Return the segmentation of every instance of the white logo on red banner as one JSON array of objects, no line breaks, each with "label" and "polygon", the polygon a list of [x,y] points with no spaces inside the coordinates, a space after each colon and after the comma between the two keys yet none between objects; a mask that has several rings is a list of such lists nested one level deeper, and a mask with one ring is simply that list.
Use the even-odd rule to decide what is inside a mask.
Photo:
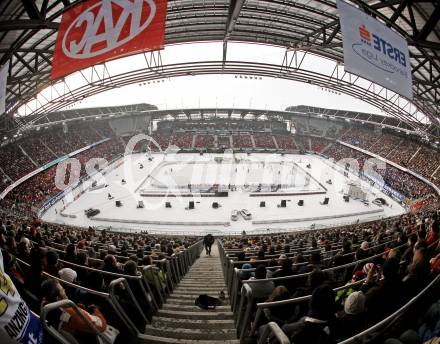
[{"label": "white logo on red banner", "polygon": [[52,68],[52,79],[57,78],[104,61],[148,50],[154,50],[163,48],[167,0],[91,0],[80,4],[66,11],[63,15],[58,33]]}]

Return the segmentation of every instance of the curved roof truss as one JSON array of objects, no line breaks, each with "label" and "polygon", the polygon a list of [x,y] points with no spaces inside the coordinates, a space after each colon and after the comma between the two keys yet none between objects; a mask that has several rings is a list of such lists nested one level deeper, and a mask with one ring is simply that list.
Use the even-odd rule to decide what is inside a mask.
[{"label": "curved roof truss", "polygon": [[[231,63],[228,59],[228,42],[245,42],[260,43],[285,47],[288,55],[290,49],[306,51],[333,59],[342,63],[343,57],[341,36],[335,0],[168,0],[168,9],[165,41],[166,45],[187,42],[214,41],[223,41],[223,53],[219,58],[226,65]],[[44,88],[52,84],[50,80],[51,59],[59,21],[63,11],[81,0],[13,0],[0,2],[0,65],[9,60],[10,64],[7,99],[9,113],[14,113],[19,107],[32,99]],[[350,0],[404,36],[409,42],[414,84],[414,103],[419,109],[430,117],[433,125],[438,125],[440,94],[440,27],[438,23],[440,16],[440,4],[434,1],[422,0]],[[98,88],[92,84],[89,93],[97,92]],[[399,111],[390,111],[395,116]],[[334,87],[333,82],[326,87]],[[106,88],[115,86],[107,84]],[[68,99],[66,105],[72,100]]]}]

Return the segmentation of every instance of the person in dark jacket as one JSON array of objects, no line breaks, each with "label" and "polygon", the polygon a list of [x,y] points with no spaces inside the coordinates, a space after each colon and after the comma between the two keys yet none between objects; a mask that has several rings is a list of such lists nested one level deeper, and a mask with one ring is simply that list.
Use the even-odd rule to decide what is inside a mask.
[{"label": "person in dark jacket", "polygon": [[360,291],[355,291],[350,294],[347,298],[344,303],[344,310],[339,316],[337,320],[337,326],[338,330],[337,337],[339,339],[344,339],[352,336],[364,330],[365,326],[365,295]]},{"label": "person in dark jacket", "polygon": [[206,254],[210,256],[211,254],[211,247],[215,240],[213,236],[210,234],[209,234],[204,237],[203,242],[205,248]]},{"label": "person in dark jacket", "polygon": [[335,304],[335,294],[331,287],[326,285],[316,288],[310,301],[308,316],[302,318],[298,321],[294,323],[285,325],[282,328],[293,344],[331,344],[335,343],[334,335],[334,331],[331,324],[334,320],[334,313],[336,309]]},{"label": "person in dark jacket", "polygon": [[[366,298],[365,302],[367,325],[372,325],[385,318],[398,308],[402,301],[402,295],[400,294],[402,285],[399,273],[399,261],[395,258],[389,258],[384,263],[382,269],[376,266],[371,269],[364,284],[361,289],[365,294]],[[383,276],[379,281],[375,282],[373,277],[376,272],[378,277]]]}]

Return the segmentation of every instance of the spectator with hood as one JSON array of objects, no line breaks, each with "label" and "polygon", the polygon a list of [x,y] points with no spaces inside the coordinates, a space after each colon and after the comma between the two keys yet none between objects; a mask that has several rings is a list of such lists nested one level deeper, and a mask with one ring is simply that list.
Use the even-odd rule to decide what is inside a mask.
[{"label": "spectator with hood", "polygon": [[381,270],[380,267],[376,266],[371,269],[368,274],[365,282],[361,289],[365,294],[366,298],[365,303],[366,313],[369,324],[373,324],[383,319],[398,308],[402,300],[402,296],[400,293],[402,285],[399,273],[399,263],[397,259],[393,258],[389,258],[384,263]]},{"label": "spectator with hood", "polygon": [[313,293],[310,302],[308,315],[302,318],[298,321],[294,323],[285,325],[282,328],[293,344],[331,344],[335,343],[333,323],[334,323],[335,303],[335,293],[330,287],[325,285],[317,288]]}]

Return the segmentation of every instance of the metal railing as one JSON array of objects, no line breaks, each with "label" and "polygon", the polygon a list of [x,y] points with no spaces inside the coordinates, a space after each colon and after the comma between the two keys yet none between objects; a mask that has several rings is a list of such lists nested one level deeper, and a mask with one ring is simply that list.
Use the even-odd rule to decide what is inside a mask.
[{"label": "metal railing", "polygon": [[[44,329],[45,333],[50,335],[54,339],[60,343],[65,344],[72,344],[72,342],[67,339],[66,333],[62,333],[58,330],[48,324],[47,319],[48,314],[52,311],[57,310],[61,308],[72,308],[78,316],[79,316],[89,329],[105,343],[112,344],[107,337],[103,335],[91,321],[86,317],[84,315],[76,304],[70,300],[62,300],[52,303],[48,304],[43,307],[40,314],[40,320]],[[78,343],[77,341],[74,342]]]},{"label": "metal railing", "polygon": [[[403,306],[388,316],[386,318],[367,329],[359,333],[354,336],[344,340],[338,344],[353,344],[362,343],[362,338],[365,338],[386,327],[400,320],[406,313],[406,312],[425,296],[431,293],[438,296],[438,294],[440,287],[440,274],[438,274],[426,287],[410,300]],[[436,293],[432,293],[433,290],[438,292]]]},{"label": "metal railing", "polygon": [[[311,273],[307,273],[283,277],[274,278],[257,280],[247,280],[243,281],[243,285],[240,291],[241,293],[239,302],[236,295],[234,299],[231,295],[231,301],[236,323],[237,331],[240,338],[243,339],[246,335],[251,322],[251,313],[254,306],[254,299],[249,284],[260,283],[267,281],[279,281],[290,280],[298,278],[307,278]],[[257,304],[257,312],[256,317],[259,317],[261,312],[258,311],[258,307],[264,308],[285,303],[296,303],[306,301],[310,299],[311,295],[298,298],[281,301],[267,305],[264,303]],[[382,253],[370,257],[347,264],[336,267],[321,270],[324,272],[330,272],[351,267],[361,262],[367,262],[384,254]],[[351,285],[345,285],[334,289],[337,291],[351,287],[356,284]],[[407,245],[405,244],[396,248],[402,248]],[[251,332],[252,333],[256,330],[253,328]],[[255,325],[257,322],[257,318],[254,323]]]},{"label": "metal railing", "polygon": [[268,342],[268,340],[276,339],[279,344],[291,344],[290,340],[277,324],[274,322],[269,322],[265,328],[261,336],[258,341],[258,344],[264,344]]},{"label": "metal railing", "polygon": [[[242,264],[249,263],[249,261],[239,261],[235,260],[235,257],[229,257],[222,245],[220,245],[219,250],[221,252],[220,257],[222,261],[222,265],[224,270],[225,281],[228,288],[228,291],[231,295],[234,291],[233,290],[234,281],[235,277],[234,272],[235,266],[241,266]],[[333,253],[337,253],[341,249],[337,249],[330,251],[322,252],[321,248],[304,250],[303,248],[298,248],[290,251],[289,253],[279,252],[279,254],[286,254],[287,257],[294,257],[295,254],[300,253],[303,255],[311,254],[311,253],[319,251],[322,255],[328,255]],[[394,239],[369,248],[373,250],[394,242],[396,240]],[[255,265],[261,263],[267,263],[272,259],[264,259],[262,260],[257,260],[252,263]],[[331,257],[324,258],[323,262],[330,261],[334,257],[330,256]],[[351,252],[343,256],[344,257],[355,254],[355,252]],[[297,264],[295,266],[299,266],[307,264],[306,262]],[[353,249],[361,245],[354,245]],[[280,268],[278,266],[272,268]],[[276,258],[278,255],[275,255]]]},{"label": "metal railing", "polygon": [[[227,283],[231,284],[231,288],[232,289],[228,290],[230,296],[231,304],[231,309],[234,313],[237,309],[239,301],[239,294],[240,290],[239,286],[240,282],[244,284],[247,283],[263,283],[267,281],[274,281],[274,282],[297,279],[302,278],[308,278],[311,272],[282,277],[271,278],[267,279],[251,280],[247,280],[241,281],[239,274],[242,271],[249,271],[246,270],[234,268],[232,275],[232,281]],[[358,264],[364,262],[368,262],[383,255],[383,252],[382,252],[375,255],[359,260],[354,261],[350,263],[334,267],[322,269],[323,272],[333,272],[345,269],[356,266]],[[390,242],[375,246],[372,249],[380,247],[385,245]],[[398,249],[405,247],[407,245],[406,243],[395,248]],[[305,264],[301,263],[299,264],[294,264],[291,266],[297,267]]]}]

